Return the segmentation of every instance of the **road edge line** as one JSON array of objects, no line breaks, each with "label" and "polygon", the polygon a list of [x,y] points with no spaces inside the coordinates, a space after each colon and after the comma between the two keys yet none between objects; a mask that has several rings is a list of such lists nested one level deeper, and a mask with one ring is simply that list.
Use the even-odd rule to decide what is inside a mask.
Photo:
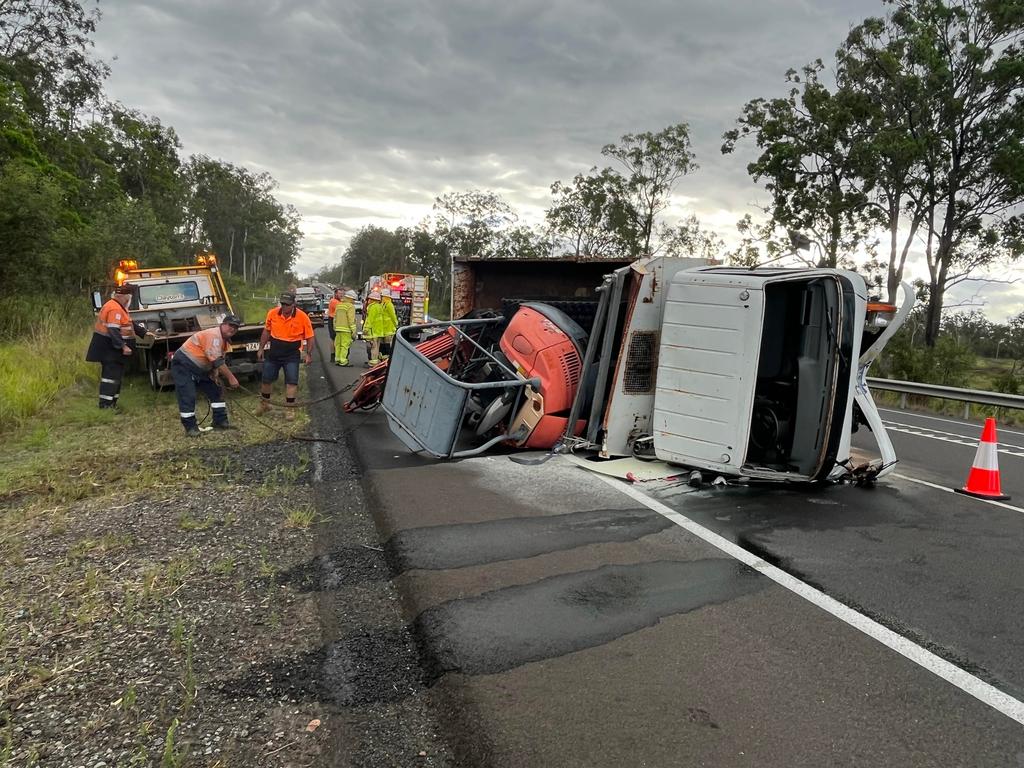
[{"label": "road edge line", "polygon": [[[954,489],[949,487],[905,475],[901,473],[892,472],[889,476],[928,487],[934,489],[951,493],[955,493]],[[982,498],[977,496],[965,496],[965,498],[971,498],[979,502],[1007,509],[1019,513],[1024,514],[1024,508],[1014,506],[998,500]]]},{"label": "road edge line", "polygon": [[642,492],[616,479],[594,474],[596,478],[611,486],[709,544],[762,574],[783,587],[937,676],[1018,723],[1024,725],[1024,703],[1007,694],[904,637],[809,585]]}]

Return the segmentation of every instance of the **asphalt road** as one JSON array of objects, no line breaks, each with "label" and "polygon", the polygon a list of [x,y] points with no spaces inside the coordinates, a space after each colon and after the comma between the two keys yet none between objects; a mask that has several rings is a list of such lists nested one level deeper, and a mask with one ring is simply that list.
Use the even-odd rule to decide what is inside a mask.
[{"label": "asphalt road", "polygon": [[[673,479],[630,486],[606,481],[561,459],[525,468],[500,455],[444,464],[408,454],[377,414],[338,417],[364,469],[367,497],[431,685],[431,704],[460,766],[753,766],[776,765],[1024,766],[1024,727],[1008,715],[1024,712],[1024,606],[1024,512],[984,503],[909,479],[888,479],[871,490],[840,486],[816,492],[757,488],[691,489]],[[974,452],[970,445],[900,432],[892,435],[902,459],[900,475],[944,487],[962,482]],[[854,625],[863,616],[895,632],[908,655],[931,650],[967,682],[958,687]],[[807,596],[817,591],[840,602],[852,617],[831,614]],[[935,423],[938,430],[976,440],[980,428]],[[338,387],[359,370],[330,367],[323,373]],[[994,706],[971,694],[978,686],[1002,696]],[[768,577],[771,568],[747,553],[783,570],[793,584]],[[885,413],[894,423],[911,424],[914,417]],[[1000,454],[1009,467],[1021,457]]]}]

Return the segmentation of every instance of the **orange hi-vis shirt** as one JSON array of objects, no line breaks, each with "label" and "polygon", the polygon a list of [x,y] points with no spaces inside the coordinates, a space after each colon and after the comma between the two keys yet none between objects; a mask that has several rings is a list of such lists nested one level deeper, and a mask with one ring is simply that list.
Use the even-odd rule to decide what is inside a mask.
[{"label": "orange hi-vis shirt", "polygon": [[296,307],[294,314],[290,318],[282,316],[279,306],[268,311],[265,323],[265,327],[270,333],[271,338],[288,342],[298,342],[314,338],[314,334],[311,322],[307,314]]},{"label": "orange hi-vis shirt", "polygon": [[333,296],[329,303],[327,312],[327,316],[331,318],[335,317],[337,307],[340,302],[340,300]]},{"label": "orange hi-vis shirt", "polygon": [[107,336],[110,328],[119,328],[122,339],[130,339],[135,336],[134,328],[129,311],[115,299],[111,299],[102,306],[97,316],[94,328],[96,333]]},{"label": "orange hi-vis shirt", "polygon": [[219,365],[223,364],[225,355],[224,344],[219,326],[194,333],[178,350],[188,357],[200,369],[208,371]]}]

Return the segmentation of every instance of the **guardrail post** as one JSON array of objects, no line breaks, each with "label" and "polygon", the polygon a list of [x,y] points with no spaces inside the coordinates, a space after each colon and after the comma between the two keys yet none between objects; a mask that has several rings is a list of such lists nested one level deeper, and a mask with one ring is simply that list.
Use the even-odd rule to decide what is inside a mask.
[{"label": "guardrail post", "polygon": [[965,402],[964,407],[964,420],[970,420],[970,414],[971,402]]},{"label": "guardrail post", "polygon": [[900,402],[900,408],[904,410],[907,408],[907,393],[901,393]]}]

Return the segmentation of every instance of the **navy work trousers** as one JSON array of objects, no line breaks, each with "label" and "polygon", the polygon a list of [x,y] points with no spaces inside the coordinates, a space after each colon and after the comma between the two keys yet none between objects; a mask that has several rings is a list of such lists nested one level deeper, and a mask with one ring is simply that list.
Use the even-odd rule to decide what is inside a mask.
[{"label": "navy work trousers", "polygon": [[197,389],[203,393],[210,402],[214,427],[226,426],[228,422],[227,406],[220,387],[210,377],[210,373],[199,368],[190,361],[181,359],[176,354],[172,359],[171,366],[181,421],[186,430],[197,428],[196,409]]}]

